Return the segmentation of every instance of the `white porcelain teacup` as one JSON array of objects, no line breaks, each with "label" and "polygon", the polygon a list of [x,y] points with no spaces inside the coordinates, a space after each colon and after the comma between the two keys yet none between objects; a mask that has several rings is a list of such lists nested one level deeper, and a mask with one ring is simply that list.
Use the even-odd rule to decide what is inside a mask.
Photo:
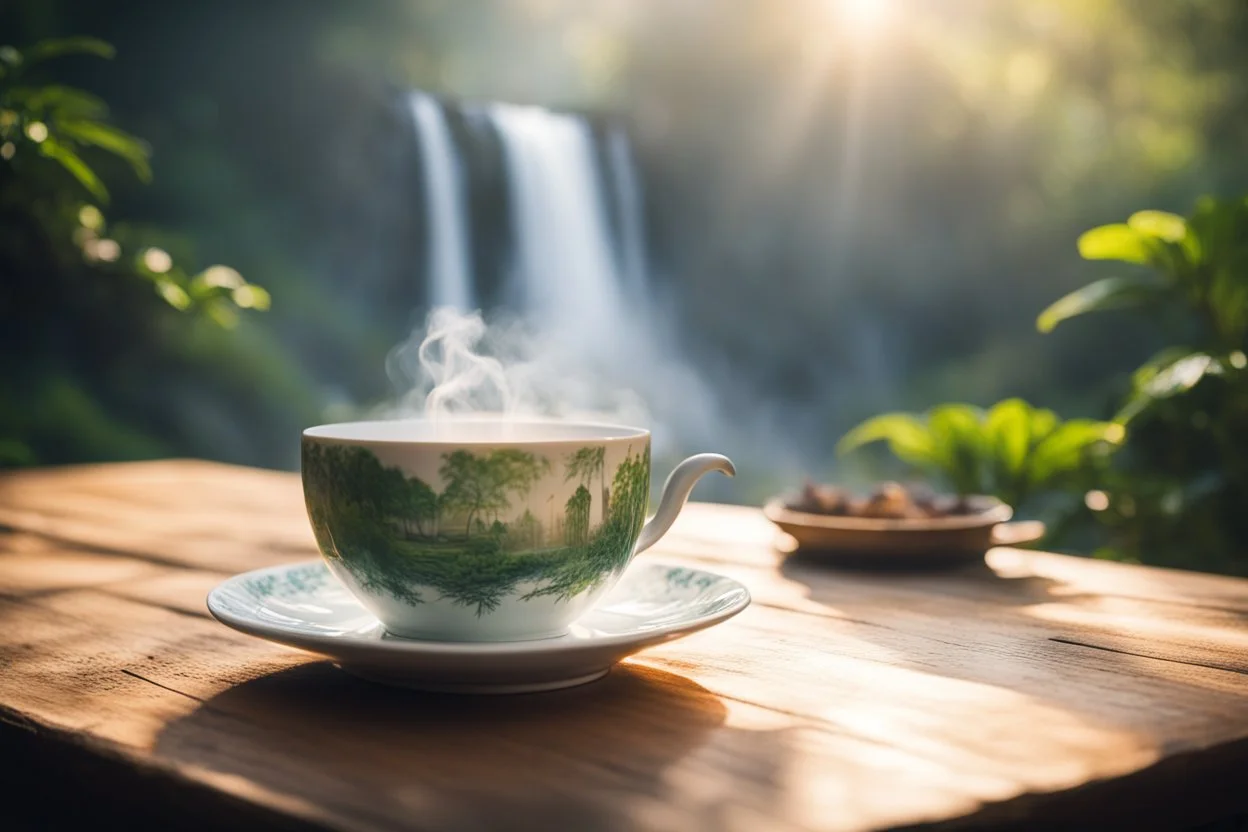
[{"label": "white porcelain teacup", "polygon": [[635,554],[653,545],[670,527],[698,478],[715,469],[731,476],[735,469],[726,457],[708,453],[686,459],[669,476],[655,517],[646,523],[650,477],[650,433],[636,428],[555,421],[482,420],[406,420],[358,422],[317,426],[302,433],[302,473],[306,503],[318,545],[332,572],[394,635],[410,638],[463,641],[508,641],[560,636],[616,582]]}]

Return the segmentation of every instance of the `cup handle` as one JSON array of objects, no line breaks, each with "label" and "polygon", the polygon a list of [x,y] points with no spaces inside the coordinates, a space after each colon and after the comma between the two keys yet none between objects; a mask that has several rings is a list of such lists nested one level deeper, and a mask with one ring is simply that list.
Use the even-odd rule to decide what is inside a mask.
[{"label": "cup handle", "polygon": [[686,502],[691,491],[696,483],[703,475],[712,471],[718,471],[732,478],[736,472],[733,463],[723,455],[707,453],[690,456],[675,467],[665,482],[656,513],[643,527],[633,551],[635,555],[651,547],[668,531]]}]

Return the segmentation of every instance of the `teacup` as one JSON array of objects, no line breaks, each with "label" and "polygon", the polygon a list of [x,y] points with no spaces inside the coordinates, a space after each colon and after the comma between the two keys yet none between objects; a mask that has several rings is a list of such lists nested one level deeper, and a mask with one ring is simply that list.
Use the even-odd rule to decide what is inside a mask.
[{"label": "teacup", "polygon": [[684,460],[669,476],[655,517],[646,523],[650,486],[650,433],[643,429],[570,422],[475,420],[395,420],[330,424],[305,430],[302,441],[302,473],[306,505],[318,545],[333,574],[397,637],[451,641],[515,641],[560,636],[616,583],[634,555],[654,544],[672,524],[698,478],[714,469],[733,476],[733,464],[721,455],[703,454]]}]

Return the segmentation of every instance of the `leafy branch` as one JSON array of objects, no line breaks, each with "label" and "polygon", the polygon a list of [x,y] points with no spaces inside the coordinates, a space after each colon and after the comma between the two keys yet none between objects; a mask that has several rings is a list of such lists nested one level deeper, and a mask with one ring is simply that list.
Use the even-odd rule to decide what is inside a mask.
[{"label": "leafy branch", "polygon": [[1101,226],[1085,232],[1078,240],[1078,250],[1085,259],[1114,261],[1148,268],[1150,272],[1100,279],[1068,294],[1047,307],[1037,319],[1037,329],[1047,333],[1066,320],[1087,314],[1117,309],[1163,309],[1181,314],[1198,337],[1192,345],[1169,347],[1141,366],[1132,377],[1132,392],[1118,416],[1119,422],[1137,418],[1155,404],[1191,390],[1209,377],[1238,377],[1245,368],[1248,345],[1248,199],[1222,201],[1205,197],[1189,218],[1151,209],[1132,214],[1126,222]]},{"label": "leafy branch", "polygon": [[[123,273],[149,281],[158,296],[178,311],[197,311],[224,327],[236,324],[239,309],[267,310],[271,299],[264,289],[248,282],[235,270],[218,264],[195,274],[174,261],[166,250],[139,239],[127,255],[117,235],[108,236],[104,214],[98,206],[108,204],[110,195],[103,179],[88,160],[89,153],[102,152],[124,161],[141,182],[151,182],[150,147],[137,137],[108,122],[109,112],[105,102],[87,91],[57,83],[41,83],[36,77],[46,62],[63,56],[82,55],[111,60],[115,51],[109,43],[90,37],[72,37],[42,41],[20,50],[12,46],[0,46],[0,160],[31,195],[56,202],[57,214],[34,217],[51,239],[73,240],[85,262],[98,271]],[[91,199],[85,203],[42,178],[48,163],[71,178]]]}]

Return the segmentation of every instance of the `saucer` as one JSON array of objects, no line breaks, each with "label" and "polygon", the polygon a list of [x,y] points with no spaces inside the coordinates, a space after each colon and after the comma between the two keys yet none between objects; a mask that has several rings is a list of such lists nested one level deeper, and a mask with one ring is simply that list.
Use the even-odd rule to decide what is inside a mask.
[{"label": "saucer", "polygon": [[321,560],[255,570],[228,579],[210,592],[206,603],[213,616],[231,628],[272,641],[324,655],[348,673],[377,682],[428,691],[496,694],[547,691],[586,683],[603,677],[614,663],[650,645],[667,642],[724,621],[742,611],[751,602],[747,589],[735,580],[706,571],[651,562],[635,562],[605,598],[562,636],[530,641],[475,643],[414,640],[392,636],[330,573]]}]

